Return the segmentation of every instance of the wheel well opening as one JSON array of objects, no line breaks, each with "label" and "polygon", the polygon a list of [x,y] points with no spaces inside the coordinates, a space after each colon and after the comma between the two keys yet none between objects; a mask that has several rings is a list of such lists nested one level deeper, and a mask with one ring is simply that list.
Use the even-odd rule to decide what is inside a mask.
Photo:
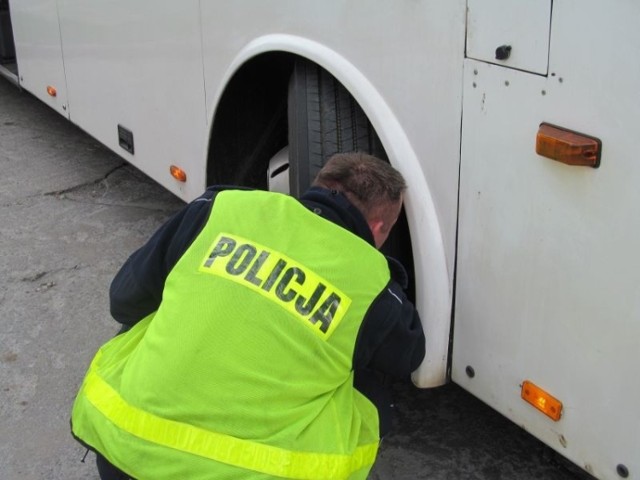
[{"label": "wheel well opening", "polygon": [[288,84],[294,64],[294,56],[285,53],[275,52],[255,57],[245,64],[235,73],[223,94],[214,117],[207,162],[207,184],[220,184],[243,185],[266,190],[267,169],[270,158],[288,143],[287,130],[287,98]]},{"label": "wheel well opening", "polygon": [[[290,180],[291,194],[298,195],[304,191],[317,171],[331,155],[338,152],[358,150],[368,152],[388,161],[386,152],[364,111],[342,84],[322,67],[306,59],[284,52],[272,52],[255,57],[240,68],[231,79],[220,101],[214,118],[208,156],[207,184],[241,185],[266,190],[268,186],[267,175],[270,160],[285,147],[289,147]],[[381,252],[398,259],[406,267],[409,277],[408,297],[415,299],[414,268],[409,227],[404,210]]]}]

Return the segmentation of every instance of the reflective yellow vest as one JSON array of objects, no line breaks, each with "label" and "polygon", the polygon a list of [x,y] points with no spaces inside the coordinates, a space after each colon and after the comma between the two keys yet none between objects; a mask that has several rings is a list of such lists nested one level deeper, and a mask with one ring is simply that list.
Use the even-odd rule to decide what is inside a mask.
[{"label": "reflective yellow vest", "polygon": [[314,214],[291,197],[267,192],[225,191],[218,194],[205,227],[168,275],[159,310],[103,346],[94,358],[72,409],[72,433],[128,474],[141,480],[180,479],[365,479],[376,457],[379,440],[377,411],[371,402],[353,388],[352,356],[361,323],[372,302],[390,280],[386,258],[360,238]]}]

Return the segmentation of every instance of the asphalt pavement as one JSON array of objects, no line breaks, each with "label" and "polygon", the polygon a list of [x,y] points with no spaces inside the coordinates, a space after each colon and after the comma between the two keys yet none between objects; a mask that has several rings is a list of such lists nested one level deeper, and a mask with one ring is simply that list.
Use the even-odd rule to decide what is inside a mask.
[{"label": "asphalt pavement", "polygon": [[[0,77],[0,480],[60,480],[97,479],[94,455],[85,451],[70,435],[69,418],[72,402],[89,362],[98,347],[117,332],[118,327],[108,314],[108,288],[112,277],[131,252],[141,245],[162,222],[182,206],[182,202],[35,98]],[[377,463],[371,476],[373,480],[472,479],[566,480],[586,477],[568,465],[548,448],[454,384],[435,389],[421,390],[400,383],[394,387],[396,423],[393,433],[383,441]]]}]

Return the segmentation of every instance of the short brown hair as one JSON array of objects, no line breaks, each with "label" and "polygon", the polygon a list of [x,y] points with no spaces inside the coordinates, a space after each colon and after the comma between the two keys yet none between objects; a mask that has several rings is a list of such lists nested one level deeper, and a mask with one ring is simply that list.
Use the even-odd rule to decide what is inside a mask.
[{"label": "short brown hair", "polygon": [[377,207],[388,204],[395,204],[400,201],[407,186],[405,181],[401,174],[388,163],[374,156],[361,152],[350,152],[348,153],[338,153],[332,156],[322,168],[314,180],[313,185],[335,190],[342,193],[368,218]]}]

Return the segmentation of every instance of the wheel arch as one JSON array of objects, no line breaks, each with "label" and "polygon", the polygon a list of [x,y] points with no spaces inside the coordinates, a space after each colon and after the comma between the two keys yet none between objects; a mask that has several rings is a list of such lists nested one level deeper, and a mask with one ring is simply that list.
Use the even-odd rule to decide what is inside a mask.
[{"label": "wheel arch", "polygon": [[[365,112],[383,144],[392,165],[402,173],[409,185],[404,205],[411,236],[416,280],[416,304],[421,316],[427,339],[425,360],[413,376],[414,383],[422,388],[444,384],[447,377],[447,356],[449,341],[452,297],[450,273],[447,268],[442,232],[430,187],[418,157],[398,119],[382,95],[357,67],[337,52],[312,40],[292,35],[274,34],[256,38],[240,50],[227,70],[214,100],[215,108],[211,109],[207,169],[207,182],[218,182],[220,169],[232,172],[239,162],[235,163],[237,152],[220,150],[216,144],[221,142],[229,120],[229,116],[239,91],[261,84],[262,80],[255,73],[265,73],[271,83],[263,93],[286,91],[288,83],[287,71],[298,56],[310,60],[328,71],[347,89]],[[264,161],[252,158],[244,163],[243,168],[251,170],[254,161]],[[278,149],[276,144],[266,146],[266,152]],[[251,142],[259,145],[262,139],[254,137]],[[242,126],[230,121],[235,131]],[[254,136],[261,133],[257,127]],[[245,83],[250,76],[249,86]],[[256,171],[258,178],[263,174]]]}]

